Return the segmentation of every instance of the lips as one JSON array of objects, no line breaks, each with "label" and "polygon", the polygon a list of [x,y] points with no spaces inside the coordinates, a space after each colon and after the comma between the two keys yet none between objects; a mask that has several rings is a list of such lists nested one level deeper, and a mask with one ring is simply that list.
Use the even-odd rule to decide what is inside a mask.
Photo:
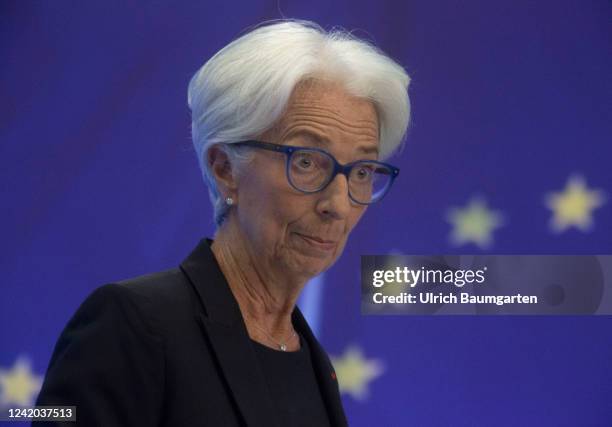
[{"label": "lips", "polygon": [[333,241],[328,240],[324,240],[320,238],[313,236],[297,233],[303,237],[305,237],[320,243],[329,244],[335,244],[335,242]]},{"label": "lips", "polygon": [[310,244],[310,245],[319,249],[328,250],[334,249],[336,247],[337,243],[333,241],[321,239],[321,238],[314,236],[305,235],[300,233],[294,233],[303,238],[303,240]]}]

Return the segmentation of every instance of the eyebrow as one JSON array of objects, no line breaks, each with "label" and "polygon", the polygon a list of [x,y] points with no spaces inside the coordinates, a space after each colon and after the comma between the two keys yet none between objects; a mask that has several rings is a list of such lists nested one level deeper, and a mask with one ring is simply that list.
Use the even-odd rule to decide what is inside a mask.
[{"label": "eyebrow", "polygon": [[[286,139],[301,135],[305,136],[312,140],[315,145],[320,148],[326,148],[326,146],[330,145],[330,139],[318,133],[308,130],[301,129],[294,131],[290,132],[285,138]],[[360,145],[357,150],[365,154],[375,154],[378,156],[379,151],[377,145]]]}]

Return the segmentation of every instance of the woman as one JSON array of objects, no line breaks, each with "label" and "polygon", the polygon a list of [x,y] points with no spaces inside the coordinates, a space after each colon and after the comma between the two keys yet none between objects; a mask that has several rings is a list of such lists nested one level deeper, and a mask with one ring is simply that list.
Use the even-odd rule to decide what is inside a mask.
[{"label": "woman", "polygon": [[409,78],[401,67],[368,44],[342,32],[327,33],[313,23],[286,21],[257,28],[222,49],[197,72],[189,86],[193,141],[211,196],[217,230],[214,240],[203,240],[178,268],[100,287],[85,300],[58,340],[37,405],[76,405],[77,425],[96,426],[305,426],[346,425],[334,369],[295,304],[307,280],[329,268],[341,254],[349,234],[370,204],[382,199],[400,170],[381,161],[397,148],[405,134],[409,113],[407,90]]}]

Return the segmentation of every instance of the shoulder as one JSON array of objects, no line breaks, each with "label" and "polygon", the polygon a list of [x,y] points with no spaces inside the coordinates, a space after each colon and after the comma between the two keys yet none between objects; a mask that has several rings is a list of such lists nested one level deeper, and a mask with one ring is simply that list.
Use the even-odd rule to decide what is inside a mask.
[{"label": "shoulder", "polygon": [[96,289],[83,301],[62,332],[55,346],[37,402],[38,405],[76,405],[79,409],[82,425],[111,425],[116,426],[139,425],[157,425],[162,402],[165,379],[165,361],[164,338],[152,317],[153,298],[122,284],[115,283],[102,286]]},{"label": "shoulder", "polygon": [[144,332],[148,332],[152,335],[160,335],[163,329],[167,327],[167,323],[180,320],[182,313],[192,312],[196,299],[195,293],[189,281],[183,272],[178,267],[167,270],[153,273],[115,282],[98,287],[86,298],[77,311],[78,318],[86,317],[97,318],[118,318],[128,321],[128,325]]},{"label": "shoulder", "polygon": [[193,296],[193,291],[189,281],[183,271],[178,268],[175,268],[163,271],[123,280],[113,283],[117,288],[116,292],[123,292],[141,303],[156,306],[153,308],[171,307],[191,300]]},{"label": "shoulder", "polygon": [[[190,295],[190,283],[179,268],[177,268],[104,285],[94,289],[80,305],[63,330],[57,342],[50,364],[51,366],[63,359],[65,355],[75,351],[81,355],[78,359],[96,361],[98,354],[113,354],[128,350],[132,352],[140,351],[144,354],[153,355],[161,349],[169,331],[180,330],[185,324],[189,310],[193,303],[193,299]],[[83,356],[90,353],[89,359]]]}]

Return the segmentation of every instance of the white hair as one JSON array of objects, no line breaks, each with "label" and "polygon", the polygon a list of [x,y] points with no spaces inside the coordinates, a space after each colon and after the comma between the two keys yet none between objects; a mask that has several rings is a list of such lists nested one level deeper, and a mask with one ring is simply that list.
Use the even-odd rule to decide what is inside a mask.
[{"label": "white hair", "polygon": [[313,22],[296,20],[281,20],[261,26],[236,39],[218,52],[197,71],[190,82],[188,90],[188,103],[192,113],[192,139],[213,206],[215,223],[218,227],[226,217],[228,207],[220,195],[207,158],[208,149],[215,144],[222,144],[230,159],[239,163],[249,160],[231,147],[231,143],[253,138],[269,129],[280,119],[297,84],[308,79],[321,78],[340,83],[349,94],[370,100],[376,109],[379,121],[379,159],[387,158],[402,144],[408,126],[410,107],[407,91],[410,79],[402,67],[371,44],[343,30],[334,29],[328,32]]}]

